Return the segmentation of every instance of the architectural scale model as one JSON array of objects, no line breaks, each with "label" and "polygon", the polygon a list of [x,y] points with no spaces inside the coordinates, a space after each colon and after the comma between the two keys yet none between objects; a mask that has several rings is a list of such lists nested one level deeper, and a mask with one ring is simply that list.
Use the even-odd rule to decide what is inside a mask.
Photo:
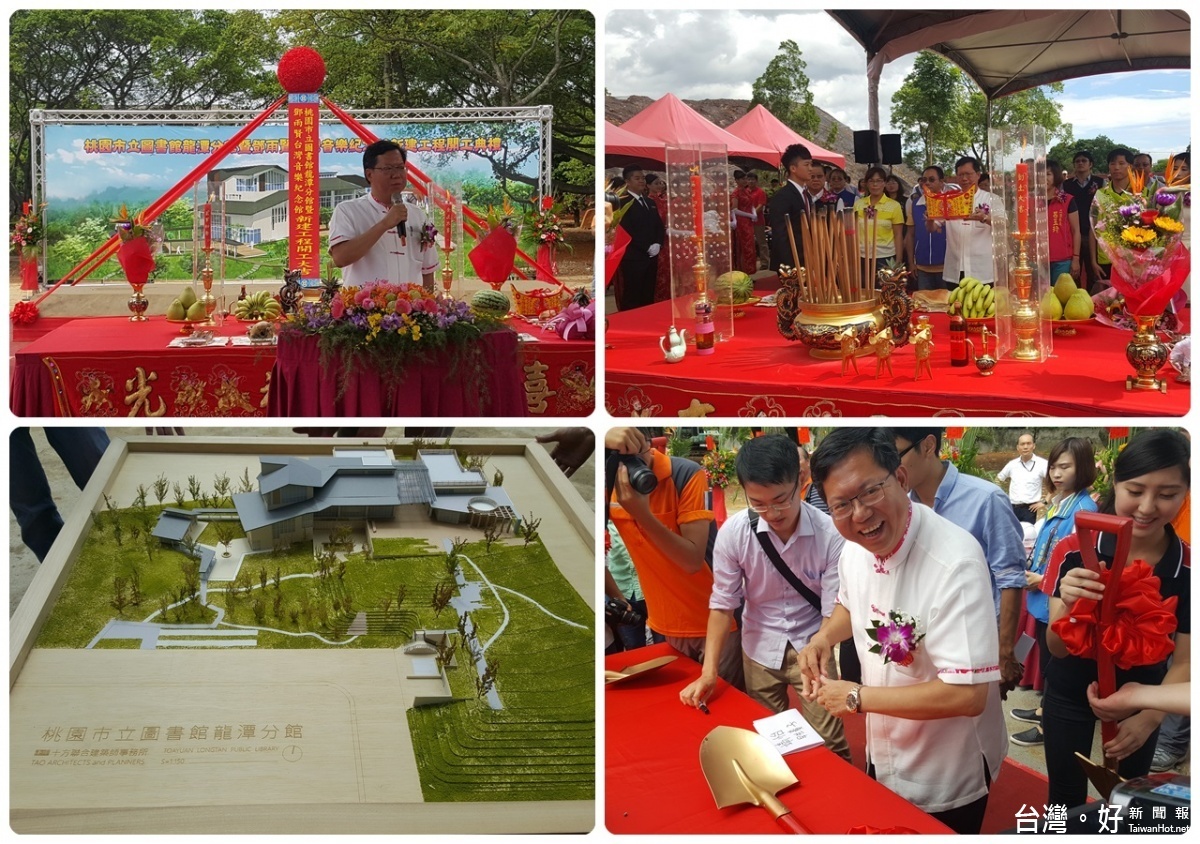
[{"label": "architectural scale model", "polygon": [[[446,448],[412,451],[413,459],[397,459],[390,447],[335,448],[328,456],[261,455],[233,481],[226,470],[207,483],[192,471],[198,463],[138,485],[132,502],[103,493],[28,660],[50,650],[155,652],[171,662],[171,682],[183,671],[202,677],[222,660],[233,677],[247,669],[255,680],[276,653],[287,666],[314,665],[314,681],[344,666],[339,684],[357,702],[348,713],[352,722],[392,698],[376,716],[399,736],[403,765],[393,751],[383,769],[412,770],[421,801],[591,801],[594,793],[594,612],[564,577],[541,539],[545,514],[556,513],[537,484],[520,484],[525,512],[501,485],[512,466],[485,473],[487,459]],[[347,736],[359,755],[381,755],[360,725]],[[235,700],[206,680],[196,686],[196,699]],[[190,746],[146,739],[139,750],[167,754]],[[300,761],[304,746],[299,740],[278,750],[285,761]],[[174,727],[178,736],[198,735],[200,716]],[[14,734],[12,778],[19,780],[21,744]],[[236,747],[238,731],[255,730],[245,725],[218,733]],[[78,750],[102,750],[86,729]],[[145,719],[171,720],[145,700]],[[161,764],[200,760],[164,755]],[[44,735],[68,735],[70,722]],[[330,663],[324,655],[337,653],[350,660]],[[383,664],[370,653],[392,653]],[[12,698],[18,711],[19,677]],[[359,799],[371,790],[360,782]],[[350,770],[371,768],[360,760]]]}]

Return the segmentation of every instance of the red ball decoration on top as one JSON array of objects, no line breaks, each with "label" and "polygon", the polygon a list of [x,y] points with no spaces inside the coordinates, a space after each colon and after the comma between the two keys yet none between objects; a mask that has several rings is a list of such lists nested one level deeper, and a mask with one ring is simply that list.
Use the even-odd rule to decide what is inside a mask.
[{"label": "red ball decoration on top", "polygon": [[277,70],[277,77],[284,90],[291,94],[318,92],[326,76],[326,68],[323,59],[315,49],[301,46],[290,49],[280,59]]}]

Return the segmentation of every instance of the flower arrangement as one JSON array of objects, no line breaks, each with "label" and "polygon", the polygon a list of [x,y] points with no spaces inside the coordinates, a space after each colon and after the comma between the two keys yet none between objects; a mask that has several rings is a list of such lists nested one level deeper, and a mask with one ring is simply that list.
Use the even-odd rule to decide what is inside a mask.
[{"label": "flower arrangement", "polygon": [[15,221],[10,238],[10,247],[20,253],[35,249],[41,244],[44,234],[41,211],[45,204],[41,205],[36,212],[33,210],[32,203],[28,200],[23,203],[21,216]]},{"label": "flower arrangement", "polygon": [[559,208],[551,196],[544,196],[525,214],[524,229],[528,234],[533,243],[537,245],[561,246],[569,250],[573,248],[565,240],[558,212]]},{"label": "flower arrangement", "polygon": [[280,333],[317,337],[323,365],[327,366],[335,359],[342,360],[347,378],[357,365],[365,365],[387,375],[399,377],[408,361],[421,358],[436,350],[451,348],[457,350],[456,360],[468,352],[483,333],[500,325],[499,321],[473,310],[468,303],[437,296],[418,284],[395,284],[378,281],[360,286],[341,287],[325,301],[301,304],[297,312],[289,316]]},{"label": "flower arrangement", "polygon": [[[1125,297],[1128,313],[1136,315],[1160,314],[1175,293],[1179,290],[1190,269],[1189,254],[1183,243],[1184,226],[1180,218],[1185,199],[1170,189],[1155,189],[1145,184],[1145,178],[1140,172],[1130,171],[1130,198],[1124,203],[1114,202],[1103,194],[1097,194],[1091,213],[1098,246],[1113,264],[1112,286]],[[1168,185],[1179,180],[1172,156],[1167,165]]]},{"label": "flower arrangement", "polygon": [[711,487],[716,488],[725,488],[730,486],[735,477],[734,466],[735,452],[717,448],[706,452],[701,461],[701,465],[705,472]]},{"label": "flower arrangement", "polygon": [[869,652],[883,655],[884,663],[894,663],[901,666],[909,666],[915,659],[914,653],[918,645],[925,635],[918,619],[898,611],[893,610],[888,612],[885,620],[873,619],[867,633],[868,637],[876,643],[869,648]]},{"label": "flower arrangement", "polygon": [[143,237],[147,234],[148,228],[140,224],[135,218],[130,216],[127,206],[122,204],[116,217],[109,220],[114,224],[115,232],[123,243],[128,242],[135,238]]},{"label": "flower arrangement", "polygon": [[485,219],[485,224],[489,232],[502,227],[515,238],[520,234],[520,225],[513,219],[516,214],[516,210],[507,197],[503,197],[500,210],[490,204]]}]

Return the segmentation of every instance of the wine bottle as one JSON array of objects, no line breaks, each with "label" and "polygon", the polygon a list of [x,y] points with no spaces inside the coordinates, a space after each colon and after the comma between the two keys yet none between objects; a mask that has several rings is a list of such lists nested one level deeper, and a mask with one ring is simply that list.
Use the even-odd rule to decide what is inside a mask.
[{"label": "wine bottle", "polygon": [[969,362],[966,340],[966,321],[962,313],[962,304],[955,301],[951,306],[949,328],[951,365],[956,367],[961,366],[967,366]]}]

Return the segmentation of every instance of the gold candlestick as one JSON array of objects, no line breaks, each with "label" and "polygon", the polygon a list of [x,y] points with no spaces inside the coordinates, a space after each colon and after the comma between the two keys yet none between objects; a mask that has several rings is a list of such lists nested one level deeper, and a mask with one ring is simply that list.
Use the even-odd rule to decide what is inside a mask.
[{"label": "gold candlestick", "polygon": [[443,298],[452,298],[451,289],[454,278],[453,268],[450,264],[450,257],[454,249],[451,245],[444,245],[441,249],[443,256],[443,262],[441,272],[441,280],[443,291]]},{"label": "gold candlestick", "polygon": [[1010,269],[1010,276],[1016,295],[1016,303],[1011,316],[1011,320],[1016,341],[1013,357],[1019,360],[1036,361],[1041,359],[1039,322],[1040,316],[1038,305],[1032,295],[1033,269],[1028,262],[1028,242],[1034,235],[1027,231],[1019,231],[1013,234],[1018,243],[1018,253],[1016,265]]},{"label": "gold candlestick", "polygon": [[696,339],[697,354],[704,355],[713,354],[715,341],[715,327],[713,323],[714,308],[707,295],[708,266],[706,261],[704,240],[702,236],[696,235],[697,259],[692,268],[696,292],[696,298],[693,304],[695,322],[694,335]]},{"label": "gold candlestick", "polygon": [[202,325],[207,326],[216,326],[212,316],[217,304],[217,299],[211,292],[214,277],[214,273],[211,263],[211,247],[205,249],[205,265],[201,272],[201,276],[204,292],[200,299],[204,306],[206,314],[206,318]]}]

